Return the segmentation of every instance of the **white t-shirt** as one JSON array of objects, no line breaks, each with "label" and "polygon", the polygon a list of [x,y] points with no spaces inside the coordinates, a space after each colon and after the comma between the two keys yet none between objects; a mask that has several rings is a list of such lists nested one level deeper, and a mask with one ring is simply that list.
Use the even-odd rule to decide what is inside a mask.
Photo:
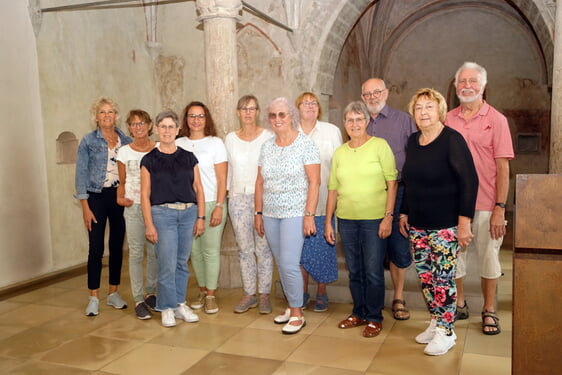
[{"label": "white t-shirt", "polygon": [[217,197],[217,181],[215,168],[215,164],[227,162],[227,154],[225,146],[223,142],[219,137],[208,136],[201,139],[193,140],[186,137],[181,137],[175,141],[177,146],[194,153],[198,160],[200,173],[206,202],[216,201]]},{"label": "white t-shirt", "polygon": [[251,141],[246,141],[239,138],[235,132],[230,132],[225,139],[225,144],[227,151],[229,164],[228,171],[228,179],[227,188],[229,192],[229,196],[244,194],[254,194],[255,187],[255,183],[257,176],[258,160],[262,144],[275,135],[271,130],[264,129],[260,135]]},{"label": "white t-shirt", "polygon": [[315,214],[318,216],[325,216],[328,191],[328,183],[331,166],[332,157],[335,151],[342,143],[342,137],[340,129],[336,126],[327,122],[317,121],[316,125],[308,135],[314,142],[318,148],[320,153],[321,167],[321,181],[319,191],[319,196],[317,208]]},{"label": "white t-shirt", "polygon": [[125,198],[133,200],[135,204],[140,204],[140,192],[141,188],[140,183],[140,161],[147,152],[139,152],[132,149],[129,144],[119,148],[116,157],[117,161],[123,163],[126,170],[125,193]]}]

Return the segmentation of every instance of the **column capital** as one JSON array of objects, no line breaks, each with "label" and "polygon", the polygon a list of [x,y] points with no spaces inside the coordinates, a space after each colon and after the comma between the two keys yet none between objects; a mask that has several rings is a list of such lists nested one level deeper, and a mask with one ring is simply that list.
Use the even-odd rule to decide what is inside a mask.
[{"label": "column capital", "polygon": [[196,0],[197,11],[199,15],[198,20],[202,22],[207,19],[214,18],[232,18],[237,19],[239,18],[239,14],[242,9],[242,4],[241,0]]}]

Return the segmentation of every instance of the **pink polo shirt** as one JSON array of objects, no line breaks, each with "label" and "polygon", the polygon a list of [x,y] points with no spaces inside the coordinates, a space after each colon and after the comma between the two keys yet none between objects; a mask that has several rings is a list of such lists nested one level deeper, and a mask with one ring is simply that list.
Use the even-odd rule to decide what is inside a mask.
[{"label": "pink polo shirt", "polygon": [[506,117],[484,101],[483,105],[477,114],[468,121],[462,115],[460,106],[448,112],[446,117],[445,124],[460,132],[464,137],[472,154],[479,180],[479,185],[476,206],[476,210],[487,211],[493,210],[496,202],[496,158],[514,159],[514,154],[510,130]]}]

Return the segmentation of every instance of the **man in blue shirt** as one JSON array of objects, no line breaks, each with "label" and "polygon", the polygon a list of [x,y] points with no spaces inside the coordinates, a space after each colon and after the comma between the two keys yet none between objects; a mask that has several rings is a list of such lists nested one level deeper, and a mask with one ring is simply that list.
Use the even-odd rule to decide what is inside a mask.
[{"label": "man in blue shirt", "polygon": [[388,97],[388,90],[383,80],[378,78],[371,78],[363,83],[361,96],[369,111],[371,117],[367,129],[368,135],[379,137],[386,140],[394,153],[398,175],[398,189],[393,220],[392,234],[386,241],[386,251],[390,262],[389,266],[394,288],[392,307],[393,317],[398,320],[409,320],[410,314],[406,307],[403,293],[405,280],[406,270],[410,265],[412,261],[409,244],[409,239],[402,236],[399,231],[399,211],[404,193],[404,188],[401,181],[402,168],[405,160],[407,140],[411,134],[417,131],[416,125],[410,115],[405,112],[390,108],[385,104]]}]

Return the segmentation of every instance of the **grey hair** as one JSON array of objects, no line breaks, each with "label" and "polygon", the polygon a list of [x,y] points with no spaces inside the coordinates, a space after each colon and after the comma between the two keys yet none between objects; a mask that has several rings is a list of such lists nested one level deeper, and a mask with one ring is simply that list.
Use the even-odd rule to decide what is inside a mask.
[{"label": "grey hair", "polygon": [[466,69],[471,69],[475,70],[479,73],[480,81],[482,87],[486,86],[487,82],[487,72],[485,68],[478,64],[474,62],[464,62],[458,70],[456,71],[455,75],[455,79],[454,83],[456,88],[458,83],[458,78],[461,72]]},{"label": "grey hair", "polygon": [[352,113],[359,114],[363,114],[365,118],[365,119],[368,123],[370,119],[370,115],[366,105],[365,105],[363,101],[353,101],[348,104],[345,108],[343,112],[343,120],[345,124],[345,122],[347,114]]},{"label": "grey hair", "polygon": [[300,125],[300,114],[298,110],[292,102],[288,98],[284,97],[277,97],[269,102],[266,108],[264,115],[264,121],[265,127],[271,129],[271,126],[269,120],[269,114],[272,107],[277,104],[281,104],[286,106],[288,108],[289,114],[291,117],[291,126],[294,130],[298,130]]},{"label": "grey hair", "polygon": [[166,110],[168,111],[163,111],[159,113],[156,117],[154,121],[154,123],[157,127],[160,123],[160,122],[167,118],[170,118],[175,123],[176,127],[176,129],[179,125],[179,121],[178,116],[174,111]]}]

